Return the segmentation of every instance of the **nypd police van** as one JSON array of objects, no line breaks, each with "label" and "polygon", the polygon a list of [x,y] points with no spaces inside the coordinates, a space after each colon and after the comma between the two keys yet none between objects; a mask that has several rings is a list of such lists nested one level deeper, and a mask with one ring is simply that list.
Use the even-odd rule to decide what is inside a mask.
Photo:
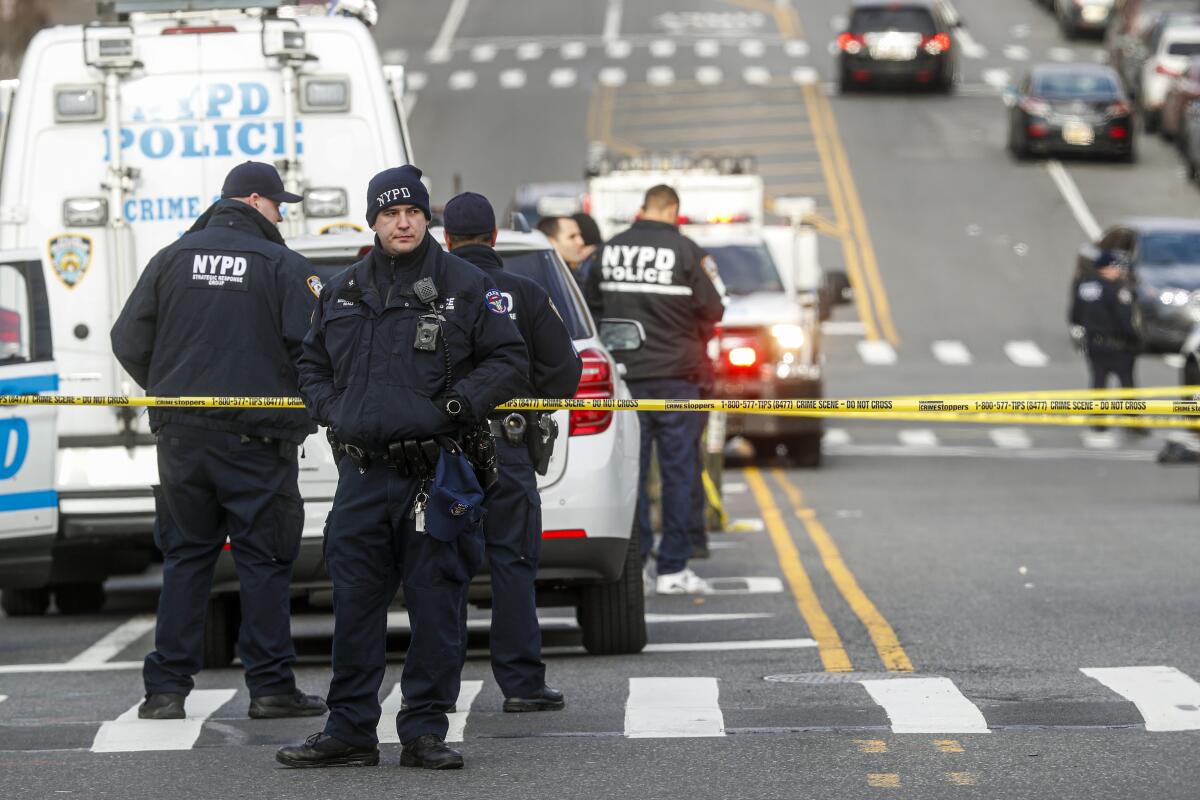
[{"label": "nypd police van", "polygon": [[[281,230],[285,237],[363,230],[366,184],[380,168],[412,162],[403,104],[403,69],[383,66],[364,18],[337,13],[338,7],[368,8],[370,3],[286,6],[281,0],[107,0],[105,22],[44,29],[32,40],[17,80],[0,85],[0,249],[32,252],[53,317],[45,336],[55,344],[57,370],[42,377],[63,394],[128,395],[139,391],[110,353],[109,330],[149,257],[181,235],[217,197],[226,172],[249,159],[276,163],[287,189],[304,196],[304,203],[288,206]],[[103,603],[102,581],[111,574],[142,570],[154,556],[152,486],[157,483],[155,452],[144,414],[118,408],[73,408],[58,415],[55,537],[18,555],[0,538],[0,588],[7,613],[42,614],[53,593],[60,610],[90,611]],[[301,472],[310,528],[319,531],[335,479],[326,444],[312,439]],[[0,340],[34,324],[28,317],[8,319],[0,307]]]}]

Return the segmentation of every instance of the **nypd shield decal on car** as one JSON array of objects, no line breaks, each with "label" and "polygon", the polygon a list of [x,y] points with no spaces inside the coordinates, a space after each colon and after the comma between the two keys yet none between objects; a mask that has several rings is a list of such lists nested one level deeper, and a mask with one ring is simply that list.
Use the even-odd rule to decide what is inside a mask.
[{"label": "nypd shield decal on car", "polygon": [[50,239],[48,243],[49,257],[56,276],[68,289],[72,289],[82,280],[90,265],[93,251],[93,240],[85,235],[64,233]]}]

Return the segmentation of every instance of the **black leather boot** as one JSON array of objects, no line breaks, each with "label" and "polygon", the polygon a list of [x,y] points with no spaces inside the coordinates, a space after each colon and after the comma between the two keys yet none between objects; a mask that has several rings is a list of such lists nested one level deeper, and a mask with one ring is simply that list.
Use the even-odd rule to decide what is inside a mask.
[{"label": "black leather boot", "polygon": [[186,715],[184,707],[185,701],[185,695],[172,693],[149,693],[138,709],[138,718],[156,720],[185,719]]},{"label": "black leather boot", "polygon": [[269,695],[252,698],[248,710],[248,717],[255,719],[264,719],[318,716],[326,713],[327,707],[323,699],[318,696],[306,694],[297,689],[287,694]]},{"label": "black leather boot", "polygon": [[460,769],[465,765],[461,754],[447,746],[441,737],[431,734],[427,734],[405,744],[401,756],[401,766],[408,767],[417,767],[436,770],[451,769]]},{"label": "black leather boot", "polygon": [[565,707],[565,700],[562,691],[544,685],[540,690],[526,697],[518,697],[506,698],[503,704],[503,711],[509,713],[559,710]]},{"label": "black leather boot", "polygon": [[352,746],[322,732],[309,736],[303,744],[284,747],[277,751],[276,760],[285,766],[293,768],[310,768],[348,766],[376,766],[380,760],[377,745],[368,748]]}]

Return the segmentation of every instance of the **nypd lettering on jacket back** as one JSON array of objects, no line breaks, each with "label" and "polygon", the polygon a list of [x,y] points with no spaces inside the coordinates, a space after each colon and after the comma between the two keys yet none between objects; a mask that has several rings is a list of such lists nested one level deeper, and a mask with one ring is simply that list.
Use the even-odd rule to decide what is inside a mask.
[{"label": "nypd lettering on jacket back", "polygon": [[246,291],[246,275],[249,266],[246,257],[222,254],[198,253],[194,255],[192,275],[193,285],[199,288],[231,288]]}]

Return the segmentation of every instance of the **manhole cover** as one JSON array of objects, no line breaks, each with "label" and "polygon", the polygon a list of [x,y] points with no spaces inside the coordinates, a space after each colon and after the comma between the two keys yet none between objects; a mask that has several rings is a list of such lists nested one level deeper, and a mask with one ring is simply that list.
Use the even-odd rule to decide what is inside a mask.
[{"label": "manhole cover", "polygon": [[816,672],[814,673],[784,674],[763,676],[765,681],[770,682],[800,684],[837,684],[854,683],[866,680],[876,680],[903,679],[917,677],[928,677],[909,673],[887,672],[882,673],[860,672]]}]

